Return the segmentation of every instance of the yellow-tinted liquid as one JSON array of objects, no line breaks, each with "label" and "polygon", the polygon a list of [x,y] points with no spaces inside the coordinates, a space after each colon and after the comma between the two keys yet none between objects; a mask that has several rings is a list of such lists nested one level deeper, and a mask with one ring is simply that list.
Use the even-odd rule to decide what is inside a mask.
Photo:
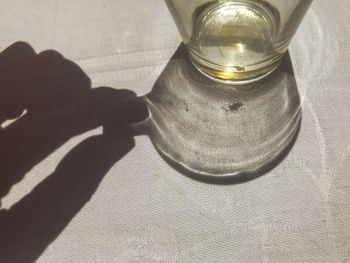
[{"label": "yellow-tinted liquid", "polygon": [[267,67],[270,60],[277,56],[274,47],[274,42],[276,34],[276,22],[271,13],[267,9],[257,5],[255,1],[228,1],[226,2],[215,2],[204,9],[195,19],[194,33],[189,45],[192,56],[199,67],[205,73],[214,77],[225,80],[236,80],[253,78],[257,75],[264,73],[265,63]]}]

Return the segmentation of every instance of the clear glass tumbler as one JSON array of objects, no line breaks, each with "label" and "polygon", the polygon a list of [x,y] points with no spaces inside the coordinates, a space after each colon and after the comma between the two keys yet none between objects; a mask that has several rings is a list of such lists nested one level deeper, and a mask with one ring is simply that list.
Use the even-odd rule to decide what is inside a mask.
[{"label": "clear glass tumbler", "polygon": [[253,82],[262,78],[269,74],[277,67],[288,47],[312,0],[184,0],[165,0],[168,7],[174,19],[195,67],[208,77],[220,82],[236,84],[243,84]]}]

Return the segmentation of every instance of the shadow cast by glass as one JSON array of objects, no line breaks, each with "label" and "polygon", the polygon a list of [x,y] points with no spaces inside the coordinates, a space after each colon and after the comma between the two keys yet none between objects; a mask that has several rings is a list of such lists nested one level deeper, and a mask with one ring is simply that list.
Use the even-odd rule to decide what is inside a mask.
[{"label": "shadow cast by glass", "polygon": [[181,45],[167,65],[151,91],[146,97],[151,116],[143,126],[144,133],[148,134],[159,153],[172,166],[184,174],[201,181],[218,184],[241,183],[256,178],[276,166],[288,153],[297,137],[301,121],[301,108],[300,99],[289,55],[285,55],[281,64],[276,71],[264,79],[256,83],[238,86],[230,86],[209,80],[196,70],[189,60],[184,45]]}]

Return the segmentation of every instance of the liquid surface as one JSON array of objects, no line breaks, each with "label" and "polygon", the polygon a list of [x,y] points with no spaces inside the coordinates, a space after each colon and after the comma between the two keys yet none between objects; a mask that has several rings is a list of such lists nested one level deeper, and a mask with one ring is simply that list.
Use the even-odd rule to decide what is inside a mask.
[{"label": "liquid surface", "polygon": [[[211,75],[216,75],[221,78],[238,78],[248,72],[255,71],[267,66],[276,56],[274,49],[274,42],[276,35],[277,27],[275,19],[269,9],[250,1],[230,1],[211,4],[195,18],[195,26],[194,35],[189,46],[193,53],[194,59],[202,65],[202,70]],[[255,72],[258,74],[262,72]]]}]

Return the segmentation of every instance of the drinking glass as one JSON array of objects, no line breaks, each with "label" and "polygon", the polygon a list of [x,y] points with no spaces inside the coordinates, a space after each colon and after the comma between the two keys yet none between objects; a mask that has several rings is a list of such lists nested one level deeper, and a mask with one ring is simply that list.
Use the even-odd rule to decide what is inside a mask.
[{"label": "drinking glass", "polygon": [[243,84],[256,81],[268,75],[278,66],[306,12],[313,0],[183,0],[165,0],[168,7],[175,21],[193,63],[197,69],[210,78],[220,82],[235,84]]}]

